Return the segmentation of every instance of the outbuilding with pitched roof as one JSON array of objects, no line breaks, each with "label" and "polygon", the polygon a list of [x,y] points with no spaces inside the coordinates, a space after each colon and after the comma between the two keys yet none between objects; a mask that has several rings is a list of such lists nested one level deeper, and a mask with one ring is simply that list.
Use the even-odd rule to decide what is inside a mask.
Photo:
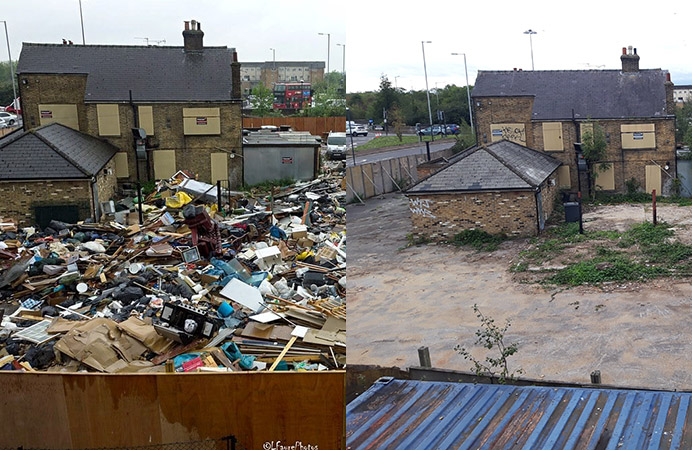
[{"label": "outbuilding with pitched roof", "polygon": [[43,228],[53,219],[74,223],[87,217],[98,218],[100,203],[110,200],[115,193],[117,184],[114,159],[118,149],[107,142],[57,123],[53,123],[27,131],[18,130],[0,139],[0,217],[15,219],[22,225],[38,224]]},{"label": "outbuilding with pitched roof", "polygon": [[515,236],[536,235],[543,229],[546,220],[551,213],[558,190],[556,179],[561,162],[551,156],[507,140],[503,140],[486,146],[475,146],[455,156],[445,167],[421,180],[405,192],[409,199],[414,234],[436,240],[450,240],[462,230],[477,229],[493,234],[505,234]]}]

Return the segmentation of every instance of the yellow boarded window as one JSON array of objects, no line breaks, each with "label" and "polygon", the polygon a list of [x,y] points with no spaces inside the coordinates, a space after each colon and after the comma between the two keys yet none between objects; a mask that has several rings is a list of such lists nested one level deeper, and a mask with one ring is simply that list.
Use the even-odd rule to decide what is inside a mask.
[{"label": "yellow boarded window", "polygon": [[148,137],[154,135],[153,110],[152,106],[138,106],[138,113],[139,127],[144,129]]},{"label": "yellow boarded window", "polygon": [[558,174],[558,188],[571,188],[570,167],[566,165],[563,165],[558,168],[557,176]]},{"label": "yellow boarded window", "polygon": [[220,112],[219,108],[183,108],[183,126],[185,135],[216,135],[221,134],[220,127]]},{"label": "yellow boarded window", "polygon": [[503,124],[491,124],[491,142],[496,142],[505,139],[522,145],[526,145],[526,140],[525,125],[522,123],[507,123]]},{"label": "yellow boarded window", "polygon": [[656,147],[655,134],[655,124],[630,124],[628,125],[621,125],[621,140],[623,149],[631,149],[654,148]]},{"label": "yellow boarded window", "polygon": [[176,173],[176,159],[174,150],[158,150],[153,152],[154,168],[154,175],[156,179],[167,179]]},{"label": "yellow boarded window", "polygon": [[597,190],[615,190],[614,171],[614,164],[610,163],[608,169],[601,171],[597,165],[596,178],[595,182]]},{"label": "yellow boarded window", "polygon": [[59,123],[79,131],[79,125],[77,111],[77,106],[74,104],[38,104],[39,110],[40,125],[46,125],[52,123]]},{"label": "yellow boarded window", "polygon": [[560,151],[564,150],[562,132],[562,122],[544,122],[542,125],[543,130],[544,146],[544,151]]},{"label": "yellow boarded window", "polygon": [[115,164],[115,172],[117,178],[129,178],[128,154],[125,152],[117,152],[114,158]]},{"label": "yellow boarded window", "polygon": [[654,189],[656,192],[659,196],[661,193],[661,171],[659,166],[655,165],[645,165],[646,175],[646,192],[651,194]]},{"label": "yellow boarded window", "polygon": [[211,173],[211,182],[214,183],[218,180],[228,180],[228,157],[227,153],[223,152],[219,152],[217,153],[211,153],[210,159]]},{"label": "yellow boarded window", "polygon": [[593,131],[594,127],[593,123],[589,122],[585,123],[580,123],[580,139],[584,140],[584,134],[588,132],[592,135],[593,135]]},{"label": "yellow boarded window", "polygon": [[120,136],[120,130],[119,109],[117,104],[97,104],[97,112],[99,135],[102,136]]}]

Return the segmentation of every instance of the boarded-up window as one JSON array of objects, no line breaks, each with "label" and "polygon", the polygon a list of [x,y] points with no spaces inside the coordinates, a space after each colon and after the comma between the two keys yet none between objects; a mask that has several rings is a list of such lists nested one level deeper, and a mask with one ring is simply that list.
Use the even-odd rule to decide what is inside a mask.
[{"label": "boarded-up window", "polygon": [[526,145],[526,140],[525,125],[522,123],[508,123],[504,124],[491,124],[491,142],[496,142],[505,139],[521,145]]},{"label": "boarded-up window", "polygon": [[219,108],[183,108],[183,119],[184,135],[216,135],[221,134],[220,129],[220,112]]},{"label": "boarded-up window", "polygon": [[584,138],[584,134],[587,133],[593,135],[594,126],[592,122],[589,122],[585,123],[580,123],[580,139],[583,140]]},{"label": "boarded-up window", "polygon": [[210,158],[211,174],[211,182],[214,183],[218,180],[228,180],[228,157],[227,153],[223,152],[219,152],[217,153],[212,153]]},{"label": "boarded-up window", "polygon": [[654,148],[656,147],[655,134],[655,124],[631,124],[629,125],[621,125],[621,140],[623,149],[633,149]]},{"label": "boarded-up window", "polygon": [[156,179],[167,179],[176,173],[176,159],[174,150],[158,150],[153,152],[154,168],[154,175]]},{"label": "boarded-up window", "polygon": [[97,104],[97,114],[99,134],[101,136],[120,136],[120,130],[119,109],[117,104]]},{"label": "boarded-up window", "polygon": [[596,162],[596,178],[595,182],[597,190],[615,190],[614,171],[614,164],[610,163],[607,169],[602,171],[598,165]]},{"label": "boarded-up window", "polygon": [[148,137],[154,135],[153,112],[152,106],[138,106],[138,113],[139,127],[144,129]]},{"label": "boarded-up window", "polygon": [[558,174],[558,188],[571,188],[570,167],[566,165],[563,165],[558,168],[557,176]]},{"label": "boarded-up window", "polygon": [[659,196],[661,193],[661,171],[659,166],[655,165],[645,165],[646,175],[646,192],[651,194],[654,189],[656,192]]},{"label": "boarded-up window", "polygon": [[40,125],[46,125],[52,123],[59,123],[79,131],[79,126],[77,110],[77,106],[74,104],[38,104],[39,110]]},{"label": "boarded-up window", "polygon": [[546,122],[542,124],[543,131],[544,147],[544,151],[564,151],[562,132],[562,122]]},{"label": "boarded-up window", "polygon": [[117,152],[114,158],[115,164],[115,172],[117,178],[129,178],[128,154],[125,152]]}]

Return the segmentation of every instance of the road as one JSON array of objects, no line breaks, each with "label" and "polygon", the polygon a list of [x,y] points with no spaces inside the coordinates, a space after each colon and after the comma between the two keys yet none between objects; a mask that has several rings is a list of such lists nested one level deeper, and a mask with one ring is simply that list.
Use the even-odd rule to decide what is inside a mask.
[{"label": "road", "polygon": [[[356,165],[365,164],[400,157],[427,153],[425,143],[417,143],[415,144],[398,147],[388,147],[379,149],[375,149],[356,152]],[[445,140],[443,141],[435,141],[431,143],[430,148],[431,152],[444,150],[454,145],[456,141],[452,140]],[[347,156],[347,167],[353,166],[352,154]],[[370,135],[367,137],[362,137],[354,138],[354,145],[357,149],[356,139],[370,139]]]}]

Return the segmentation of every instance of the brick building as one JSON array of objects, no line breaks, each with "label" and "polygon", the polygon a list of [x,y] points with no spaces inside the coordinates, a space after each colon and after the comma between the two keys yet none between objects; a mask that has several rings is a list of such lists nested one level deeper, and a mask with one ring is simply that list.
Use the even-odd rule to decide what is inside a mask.
[{"label": "brick building", "polygon": [[275,83],[281,83],[302,82],[313,84],[324,80],[325,63],[322,61],[267,61],[265,62],[243,62],[241,68],[241,87],[243,96],[246,97],[251,94],[252,89],[261,83],[267,88],[272,89]]},{"label": "brick building", "polygon": [[52,218],[73,223],[88,217],[99,218],[99,203],[111,200],[116,190],[115,159],[118,149],[109,143],[54,122],[28,131],[18,130],[0,140],[0,216],[18,220],[21,225],[32,225],[37,223],[44,228]]},{"label": "brick building", "polygon": [[503,233],[514,236],[537,235],[543,228],[546,220],[552,212],[557,192],[557,171],[562,163],[549,155],[506,140],[502,140],[485,146],[477,146],[466,150],[452,158],[447,166],[420,181],[406,192],[409,199],[414,234],[437,240],[450,240],[458,233],[466,229],[478,229],[493,234]]},{"label": "brick building", "polygon": [[[626,181],[635,178],[646,192],[668,193],[675,173],[675,122],[673,96],[673,84],[667,71],[659,69],[640,70],[636,49],[623,49],[621,70],[557,71],[479,71],[472,95],[477,138],[478,143],[490,143],[504,138],[535,149],[544,151],[564,163],[559,172],[558,183],[561,188],[576,190],[578,186],[574,142],[580,142],[584,130],[592,129],[594,121],[604,129],[607,144],[607,156],[605,162],[610,163],[610,169],[598,175],[596,182],[599,188],[606,191],[621,192],[626,191]],[[586,179],[582,179],[582,186],[586,186]]]},{"label": "brick building", "polygon": [[[24,43],[18,64],[17,72],[22,100],[25,129],[56,122],[103,139],[120,149],[115,158],[115,171],[119,181],[145,180],[167,178],[181,168],[196,173],[201,181],[230,180],[231,186],[242,184],[242,158],[234,158],[235,154],[242,156],[242,126],[240,90],[240,66],[235,49],[224,47],[204,47],[201,26],[197,21],[186,22],[183,34],[184,46],[174,47],[103,45],[64,45]],[[132,128],[143,128],[146,132],[146,158],[136,156]]]}]

